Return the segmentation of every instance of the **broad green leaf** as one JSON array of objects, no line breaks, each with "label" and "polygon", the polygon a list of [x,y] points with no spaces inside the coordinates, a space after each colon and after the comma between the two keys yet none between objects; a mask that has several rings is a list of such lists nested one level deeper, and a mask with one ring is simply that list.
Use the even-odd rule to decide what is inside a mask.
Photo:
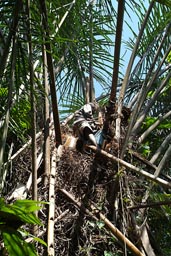
[{"label": "broad green leaf", "polygon": [[7,228],[7,229],[2,231],[2,235],[4,242],[6,248],[9,254],[9,256],[37,256],[37,254],[33,245],[25,242],[22,238],[20,233],[17,231],[11,228]]},{"label": "broad green leaf", "polygon": [[2,205],[0,209],[0,220],[5,221],[7,224],[13,221],[14,223],[17,222],[19,226],[20,225],[23,223],[36,224],[41,225],[41,221],[39,219],[34,213],[34,211],[38,210],[41,208],[38,206],[38,202],[31,201],[31,203],[29,200],[25,201],[20,200],[20,201],[17,202],[17,200],[14,204],[6,205]]},{"label": "broad green leaf", "polygon": [[36,241],[41,244],[47,247],[47,243],[45,241],[38,237],[34,237],[34,239],[33,237],[34,241]]},{"label": "broad green leaf", "polygon": [[47,243],[45,241],[38,237],[36,237],[31,234],[25,230],[20,228],[19,231],[23,238],[26,237],[32,237],[34,241],[35,241],[47,247]]}]

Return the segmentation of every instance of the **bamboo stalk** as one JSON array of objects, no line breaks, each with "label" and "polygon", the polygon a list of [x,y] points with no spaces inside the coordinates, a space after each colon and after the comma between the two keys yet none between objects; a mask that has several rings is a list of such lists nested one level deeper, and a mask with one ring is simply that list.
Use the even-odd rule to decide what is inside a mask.
[{"label": "bamboo stalk", "polygon": [[93,219],[97,221],[98,219],[93,213],[86,208],[85,208],[83,204],[76,199],[75,199],[73,195],[64,189],[60,189],[59,191],[60,191],[65,195],[76,205],[87,214],[93,218]]},{"label": "bamboo stalk", "polygon": [[51,160],[51,171],[50,175],[49,190],[49,207],[48,222],[47,239],[47,243],[48,247],[47,248],[48,252],[48,256],[53,256],[55,255],[54,246],[54,228],[55,210],[55,182],[56,164],[56,153],[57,153],[55,149],[54,148],[53,154]]},{"label": "bamboo stalk", "polygon": [[[68,209],[66,210],[60,214],[56,219],[55,217],[54,223],[55,223],[59,220],[60,220],[66,216],[69,211]],[[46,229],[44,229],[38,233],[37,236],[38,237],[40,237],[44,235],[46,231]],[[24,240],[28,243],[29,243],[33,241],[34,241],[34,237],[30,237]]]},{"label": "bamboo stalk", "polygon": [[93,72],[93,16],[92,12],[93,8],[93,4],[91,1],[89,4],[90,20],[90,31],[89,48],[89,102],[93,102],[94,99],[95,101],[94,93],[94,89]]}]

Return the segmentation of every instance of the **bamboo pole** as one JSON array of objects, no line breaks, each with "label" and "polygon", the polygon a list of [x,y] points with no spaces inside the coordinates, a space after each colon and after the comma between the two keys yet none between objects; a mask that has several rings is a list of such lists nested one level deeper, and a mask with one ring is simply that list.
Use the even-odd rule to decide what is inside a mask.
[{"label": "bamboo pole", "polygon": [[49,190],[49,206],[48,223],[47,240],[47,244],[48,256],[53,256],[55,255],[54,244],[54,228],[55,210],[55,182],[56,164],[56,153],[57,153],[55,149],[54,148],[53,154],[51,160],[51,171],[50,175]]}]

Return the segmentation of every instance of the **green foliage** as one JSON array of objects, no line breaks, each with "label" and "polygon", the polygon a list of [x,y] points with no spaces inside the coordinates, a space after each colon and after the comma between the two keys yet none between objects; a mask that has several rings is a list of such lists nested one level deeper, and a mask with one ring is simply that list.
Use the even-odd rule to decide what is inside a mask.
[{"label": "green foliage", "polygon": [[170,52],[167,57],[167,60],[170,64],[171,62],[171,52]]},{"label": "green foliage", "polygon": [[8,90],[7,88],[0,88],[0,117],[1,119],[4,113],[6,101],[7,100]]},{"label": "green foliage", "polygon": [[62,119],[69,115],[70,114],[75,112],[75,111],[80,109],[85,103],[85,102],[84,98],[78,95],[72,95],[68,98],[66,99],[62,99],[64,100],[62,101],[66,103],[61,104],[60,111],[60,115]]},{"label": "green foliage", "polygon": [[[158,120],[158,118],[156,117],[152,117],[148,116],[147,118],[146,116],[145,122],[144,120],[143,126],[142,128],[146,130],[148,128]],[[162,123],[157,126],[157,128],[158,130],[169,129],[171,128],[171,124],[170,120],[166,119],[162,121]]]},{"label": "green foliage", "polygon": [[20,99],[20,101],[16,104],[14,106],[11,111],[11,115],[16,124],[18,125],[19,129],[24,130],[28,130],[30,127],[31,126],[30,121],[30,114],[31,106],[29,101],[24,99]]},{"label": "green foliage", "polygon": [[33,245],[24,241],[20,233],[12,228],[9,227],[2,230],[2,235],[4,242],[6,248],[10,256],[21,256],[25,255],[26,256],[36,256],[37,254],[35,249]]},{"label": "green foliage", "polygon": [[[28,133],[29,130],[31,126],[30,114],[31,106],[29,101],[23,98],[21,98],[17,101],[16,99],[12,105],[10,112],[10,121],[9,128],[10,132],[9,136],[13,137],[15,134],[19,139],[24,140],[25,134]],[[7,88],[0,88],[0,118],[5,117],[6,113],[5,109],[7,104],[8,90]]]},{"label": "green foliage", "polygon": [[141,151],[142,155],[146,157],[149,156],[150,152],[151,154],[150,144],[149,146],[149,141],[145,142],[147,143],[142,144],[140,148],[140,153]]},{"label": "green foliage", "polygon": [[106,251],[104,251],[104,256],[113,256],[113,253]]},{"label": "green foliage", "polygon": [[[4,243],[4,244],[9,256],[24,256],[22,255],[29,256],[36,256],[37,254],[35,249],[33,245],[29,243],[25,242],[24,238],[23,237],[23,232],[20,232],[20,228],[23,224],[27,224],[42,225],[40,220],[35,216],[34,212],[40,209],[40,202],[38,202],[31,200],[18,200],[12,204],[6,204],[3,198],[0,198],[0,230]],[[40,239],[36,238],[34,239],[40,242],[45,245],[46,245],[46,243]]]},{"label": "green foliage", "polygon": [[160,3],[169,7],[171,7],[171,3],[170,0],[154,0],[159,3]]}]

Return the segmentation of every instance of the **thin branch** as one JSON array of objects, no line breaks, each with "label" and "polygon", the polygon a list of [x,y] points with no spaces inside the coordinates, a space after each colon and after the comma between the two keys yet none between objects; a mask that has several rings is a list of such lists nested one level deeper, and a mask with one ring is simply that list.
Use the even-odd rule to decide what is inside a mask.
[{"label": "thin branch", "polygon": [[70,11],[74,5],[76,1],[77,0],[73,0],[70,4],[69,2],[69,7],[67,11],[66,11],[59,24],[57,28],[56,34],[58,32],[64,22]]}]

